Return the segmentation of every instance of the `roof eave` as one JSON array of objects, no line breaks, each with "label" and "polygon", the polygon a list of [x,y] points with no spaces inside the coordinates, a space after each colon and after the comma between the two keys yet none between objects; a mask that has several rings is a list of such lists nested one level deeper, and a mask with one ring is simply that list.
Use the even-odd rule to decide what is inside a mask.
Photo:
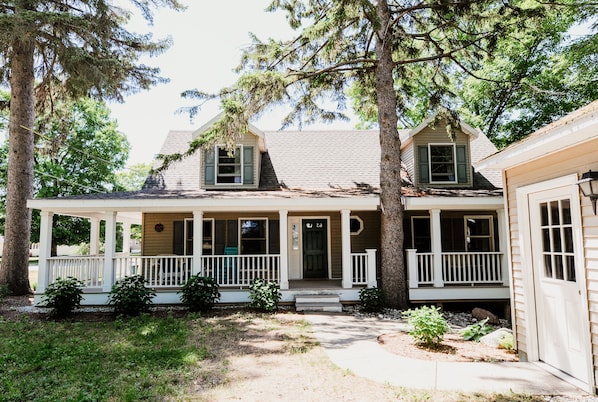
[{"label": "roof eave", "polygon": [[585,114],[574,119],[569,118],[566,116],[554,123],[554,127],[549,129],[543,134],[535,138],[524,140],[504,150],[479,161],[474,166],[478,171],[483,169],[496,168],[502,169],[511,168],[537,159],[544,156],[563,150],[572,146],[581,144],[598,136],[596,129],[598,125],[598,109],[594,109],[589,113]]},{"label": "roof eave", "polygon": [[87,200],[77,199],[66,200],[62,199],[38,199],[28,200],[27,205],[30,208],[60,213],[70,213],[75,214],[105,211],[138,212],[187,212],[195,210],[200,210],[206,212],[231,212],[245,210],[249,210],[257,212],[279,210],[330,211],[336,211],[345,209],[354,210],[377,210],[379,205],[379,198],[373,194],[368,196],[347,196],[312,198],[307,197],[299,198],[290,197],[254,198],[244,198],[240,197],[228,198],[184,198],[154,199],[150,198],[142,199],[91,199]]}]

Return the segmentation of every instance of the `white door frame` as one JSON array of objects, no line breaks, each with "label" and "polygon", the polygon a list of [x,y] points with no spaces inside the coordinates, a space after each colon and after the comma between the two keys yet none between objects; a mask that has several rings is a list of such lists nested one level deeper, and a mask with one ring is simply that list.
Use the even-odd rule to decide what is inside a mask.
[{"label": "white door frame", "polygon": [[[591,392],[594,388],[593,360],[588,311],[587,287],[585,271],[585,254],[583,246],[582,220],[579,193],[577,184],[578,178],[577,174],[569,175],[521,187],[516,190],[517,211],[519,227],[519,237],[521,248],[521,263],[523,267],[533,267],[532,240],[530,222],[530,195],[539,192],[561,188],[564,194],[571,197],[571,207],[576,267],[581,267],[577,274],[580,288],[582,292],[581,298],[583,311],[582,318],[582,344],[585,344],[589,355],[586,359],[589,383],[584,385],[586,391]],[[522,273],[524,292],[524,302],[526,307],[524,312],[526,341],[527,347],[526,353],[529,361],[539,361],[539,349],[535,289],[533,269],[523,269]],[[517,316],[513,316],[514,321]]]},{"label": "white door frame", "polygon": [[[298,256],[299,272],[299,280],[303,280],[303,242],[302,240],[303,236],[302,229],[304,220],[310,220],[314,219],[325,220],[327,221],[327,263],[328,267],[327,278],[323,278],[323,280],[330,279],[332,278],[331,249],[331,237],[330,216],[312,216],[294,215],[288,217],[288,226],[289,240],[288,244],[289,256],[293,255]],[[292,224],[298,222],[298,249],[293,250],[292,227]],[[292,269],[290,266],[288,270]],[[296,269],[298,267],[292,267]]]}]

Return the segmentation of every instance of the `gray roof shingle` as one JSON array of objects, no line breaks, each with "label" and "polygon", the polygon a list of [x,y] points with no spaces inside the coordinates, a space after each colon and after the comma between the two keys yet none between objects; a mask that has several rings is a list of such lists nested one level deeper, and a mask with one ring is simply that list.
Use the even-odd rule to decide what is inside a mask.
[{"label": "gray roof shingle", "polygon": [[302,189],[323,190],[330,189],[363,187],[367,186],[375,188],[379,188],[379,166],[380,156],[379,137],[377,131],[281,131],[277,132],[266,132],[266,144],[273,168],[279,181],[283,187],[294,189]]}]

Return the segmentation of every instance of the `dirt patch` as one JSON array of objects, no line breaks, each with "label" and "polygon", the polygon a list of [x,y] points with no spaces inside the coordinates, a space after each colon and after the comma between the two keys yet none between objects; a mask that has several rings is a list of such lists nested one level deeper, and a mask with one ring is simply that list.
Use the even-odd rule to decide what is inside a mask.
[{"label": "dirt patch", "polygon": [[518,357],[515,353],[504,349],[496,348],[477,342],[464,340],[460,334],[451,333],[445,335],[439,348],[431,349],[416,345],[412,337],[407,332],[394,332],[396,333],[384,334],[378,337],[378,342],[389,352],[405,357],[423,360],[431,360],[447,362],[509,362],[518,361]]}]

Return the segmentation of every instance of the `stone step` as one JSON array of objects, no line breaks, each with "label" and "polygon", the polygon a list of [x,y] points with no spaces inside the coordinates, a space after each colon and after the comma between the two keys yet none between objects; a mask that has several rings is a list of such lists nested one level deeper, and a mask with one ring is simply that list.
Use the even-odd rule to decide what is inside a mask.
[{"label": "stone step", "polygon": [[332,294],[328,295],[318,294],[307,294],[305,295],[296,295],[295,300],[296,311],[310,311],[333,312],[342,312],[342,305],[340,302],[340,296]]},{"label": "stone step", "polygon": [[297,303],[296,306],[296,311],[301,312],[301,311],[306,312],[342,312],[342,303]]},{"label": "stone step", "polygon": [[339,295],[335,294],[300,294],[295,296],[295,302],[298,303],[339,303],[340,299]]}]

